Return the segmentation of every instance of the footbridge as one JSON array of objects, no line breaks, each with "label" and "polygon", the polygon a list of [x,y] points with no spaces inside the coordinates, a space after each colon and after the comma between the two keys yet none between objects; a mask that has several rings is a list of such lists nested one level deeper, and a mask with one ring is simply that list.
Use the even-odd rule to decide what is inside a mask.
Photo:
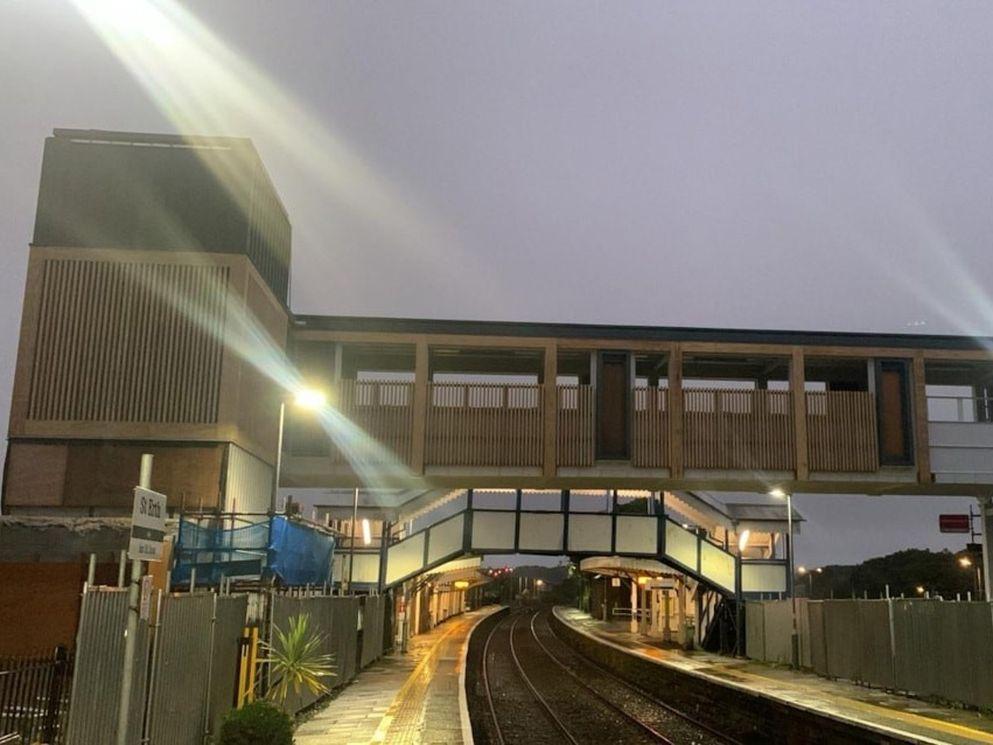
[{"label": "footbridge", "polygon": [[[729,551],[727,532],[722,545],[706,527],[680,522],[664,510],[665,500],[654,496],[637,498],[634,502],[620,503],[615,493],[608,509],[603,512],[574,511],[570,490],[559,491],[555,505],[541,509],[526,509],[519,489],[512,509],[497,509],[478,505],[472,489],[464,492],[464,502],[448,505],[450,513],[413,531],[416,520],[400,521],[398,531],[390,527],[388,510],[364,507],[362,513],[383,519],[378,550],[360,549],[355,553],[352,582],[391,588],[463,557],[508,554],[570,557],[576,561],[591,557],[613,556],[655,560],[729,598],[788,592],[787,560],[773,556],[751,558]],[[450,494],[435,491],[436,502],[442,509]],[[431,504],[421,497],[420,505]]]}]

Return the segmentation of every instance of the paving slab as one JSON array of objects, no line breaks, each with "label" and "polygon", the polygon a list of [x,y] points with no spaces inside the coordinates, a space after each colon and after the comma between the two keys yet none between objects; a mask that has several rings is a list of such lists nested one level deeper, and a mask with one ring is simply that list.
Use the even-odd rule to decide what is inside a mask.
[{"label": "paving slab", "polygon": [[433,745],[458,745],[464,742],[464,732],[469,723],[463,719],[463,704],[460,699],[460,676],[464,666],[466,645],[472,628],[485,617],[500,609],[494,606],[450,618],[429,632],[410,639],[408,653],[387,655],[364,670],[339,695],[297,728],[295,738],[296,745],[369,745],[373,743]]},{"label": "paving slab", "polygon": [[688,651],[664,645],[656,639],[631,632],[629,622],[602,622],[576,609],[559,606],[555,608],[556,617],[579,631],[623,650],[692,675],[698,675],[722,685],[744,688],[756,694],[774,698],[791,706],[856,724],[868,730],[893,734],[922,743],[952,743],[956,745],[993,744],[993,718],[976,711],[949,707],[845,681],[825,679],[815,674],[744,659],[727,657],[700,651]]}]

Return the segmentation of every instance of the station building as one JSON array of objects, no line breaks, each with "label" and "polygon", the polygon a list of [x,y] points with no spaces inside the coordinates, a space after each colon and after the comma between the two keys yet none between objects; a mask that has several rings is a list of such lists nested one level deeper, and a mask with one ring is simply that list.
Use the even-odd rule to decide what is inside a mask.
[{"label": "station building", "polygon": [[[123,544],[141,453],[155,454],[152,488],[167,495],[170,511],[260,514],[277,509],[277,487],[345,495],[319,517],[342,522],[343,544],[357,543],[354,562],[337,573],[370,590],[397,587],[453,561],[493,553],[569,555],[603,576],[610,556],[657,562],[650,583],[673,571],[720,596],[790,592],[782,518],[768,518],[739,546],[744,523],[762,518],[712,495],[728,492],[770,492],[965,495],[980,499],[989,520],[993,477],[993,340],[974,337],[297,315],[290,308],[291,220],[250,140],[58,129],[46,140],[34,234],[31,241],[4,473],[0,530],[0,593],[19,603],[43,559],[49,584],[75,585],[88,552],[108,566]],[[291,405],[297,389],[324,391],[330,404],[316,414]],[[510,498],[509,506],[480,506],[486,492]],[[598,511],[579,506],[604,495],[613,501]],[[360,520],[372,521],[376,541],[366,544]],[[629,512],[624,501],[639,500],[644,512]],[[357,503],[349,515],[347,496],[357,489]],[[528,507],[528,500],[551,500],[552,506]]]}]

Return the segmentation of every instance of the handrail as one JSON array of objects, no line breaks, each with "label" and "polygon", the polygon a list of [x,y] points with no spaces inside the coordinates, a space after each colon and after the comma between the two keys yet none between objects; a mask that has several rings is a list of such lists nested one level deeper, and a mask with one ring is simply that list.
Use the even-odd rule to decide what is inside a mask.
[{"label": "handrail", "polygon": [[[993,398],[978,396],[936,395],[926,395],[927,404],[927,417],[929,422],[951,422],[989,424],[993,423]],[[938,403],[938,407],[932,407],[930,402],[954,402],[954,416],[943,417],[934,412],[933,408],[952,408]]]}]

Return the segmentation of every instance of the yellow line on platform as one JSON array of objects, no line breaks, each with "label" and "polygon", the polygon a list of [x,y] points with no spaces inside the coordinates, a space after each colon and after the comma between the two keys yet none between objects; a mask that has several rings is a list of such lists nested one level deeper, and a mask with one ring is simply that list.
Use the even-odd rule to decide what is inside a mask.
[{"label": "yellow line on platform", "polygon": [[[463,618],[459,622],[439,637],[412,671],[403,685],[395,696],[390,706],[373,735],[372,742],[385,742],[388,732],[405,700],[411,692],[415,685],[423,683],[422,677],[444,641],[455,632],[463,628],[466,622]],[[427,680],[430,682],[430,675]]]}]

